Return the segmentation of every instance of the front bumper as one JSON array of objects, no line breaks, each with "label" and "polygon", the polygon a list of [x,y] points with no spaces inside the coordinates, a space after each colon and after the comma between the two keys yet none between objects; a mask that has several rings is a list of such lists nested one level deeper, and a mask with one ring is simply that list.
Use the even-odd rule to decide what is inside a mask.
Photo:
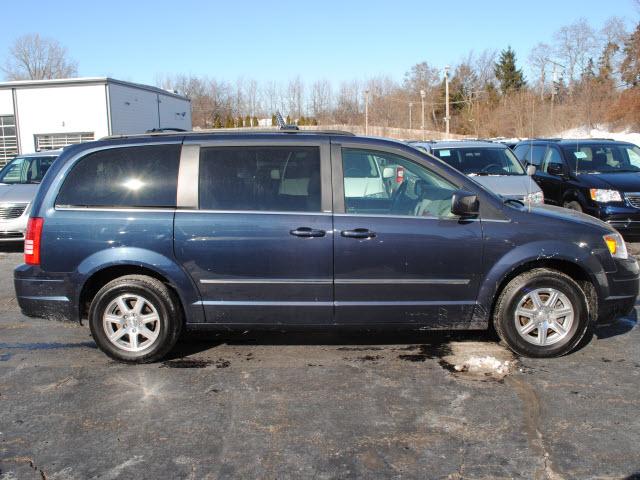
[{"label": "front bumper", "polygon": [[0,242],[20,241],[25,239],[24,238],[29,216],[28,214],[24,214],[17,218],[9,220],[0,220]]},{"label": "front bumper", "polygon": [[624,316],[630,314],[633,310],[638,298],[640,287],[640,268],[635,258],[631,257],[626,260],[616,260],[616,272],[611,272],[606,274],[608,287],[608,295],[598,300],[598,306],[597,323],[608,323],[619,316]]},{"label": "front bumper", "polygon": [[587,210],[586,212],[606,222],[622,234],[624,239],[629,242],[640,242],[640,209],[635,208],[627,205],[604,205],[602,206],[597,206],[592,210]]}]

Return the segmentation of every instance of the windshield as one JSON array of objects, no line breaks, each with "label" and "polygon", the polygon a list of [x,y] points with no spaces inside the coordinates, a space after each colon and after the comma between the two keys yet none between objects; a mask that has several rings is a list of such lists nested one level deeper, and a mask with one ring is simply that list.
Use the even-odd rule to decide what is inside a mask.
[{"label": "windshield", "polygon": [[577,174],[585,173],[590,174],[607,173],[640,172],[640,148],[634,145],[628,144],[584,145],[576,144],[563,147],[565,155],[568,160],[571,171]]},{"label": "windshield", "polygon": [[26,156],[15,158],[0,171],[0,184],[36,184],[41,182],[46,172],[57,157],[53,156],[31,157]]},{"label": "windshield", "polygon": [[470,175],[524,175],[525,172],[522,166],[515,156],[508,148],[476,147],[467,147],[463,148],[455,148],[439,149],[432,151],[434,155],[453,167],[465,174]]}]

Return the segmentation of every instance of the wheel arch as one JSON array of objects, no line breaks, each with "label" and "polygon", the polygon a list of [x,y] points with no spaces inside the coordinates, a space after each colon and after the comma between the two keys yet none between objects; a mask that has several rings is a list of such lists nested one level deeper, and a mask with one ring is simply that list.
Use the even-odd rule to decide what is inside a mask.
[{"label": "wheel arch", "polygon": [[[579,284],[586,296],[589,309],[590,318],[594,321],[597,317],[598,299],[606,297],[606,276],[602,267],[594,256],[575,248],[579,251],[561,251],[546,250],[553,252],[552,254],[522,255],[517,249],[505,257],[512,257],[517,254],[518,258],[505,262],[506,258],[496,263],[492,269],[488,272],[480,289],[478,297],[478,303],[486,314],[486,321],[491,325],[496,304],[501,293],[509,282],[518,275],[536,268],[546,268],[564,273]],[[545,252],[545,249],[538,246],[535,250]]]},{"label": "wheel arch", "polygon": [[[202,307],[194,305],[200,298],[199,292],[190,277],[175,263],[168,258],[153,252],[140,251],[138,252],[130,252],[125,258],[101,258],[99,262],[97,258],[90,258],[78,267],[78,273],[83,279],[76,294],[79,318],[86,318],[90,304],[95,295],[102,286],[115,279],[127,275],[145,275],[156,279],[160,281],[173,291],[179,301],[185,322],[204,322]],[[107,253],[108,257],[115,254]]]}]

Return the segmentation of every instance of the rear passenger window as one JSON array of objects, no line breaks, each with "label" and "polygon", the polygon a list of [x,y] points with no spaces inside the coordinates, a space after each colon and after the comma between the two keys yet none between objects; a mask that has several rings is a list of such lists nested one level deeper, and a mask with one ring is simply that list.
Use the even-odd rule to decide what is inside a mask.
[{"label": "rear passenger window", "polygon": [[154,145],[152,146],[128,147],[107,149],[92,153],[81,159],[70,171],[61,188],[56,202],[56,206],[111,207],[176,207],[176,197],[180,145]]},{"label": "rear passenger window", "polygon": [[318,147],[264,147],[224,147],[202,148],[200,159],[199,204],[201,209],[212,210],[300,211],[315,212],[320,211],[321,200],[320,185],[320,155]]}]

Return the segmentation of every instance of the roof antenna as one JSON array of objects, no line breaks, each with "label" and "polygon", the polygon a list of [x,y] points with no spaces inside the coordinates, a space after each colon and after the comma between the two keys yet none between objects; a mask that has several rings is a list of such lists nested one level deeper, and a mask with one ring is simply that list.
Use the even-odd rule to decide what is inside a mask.
[{"label": "roof antenna", "polygon": [[276,111],[275,115],[277,124],[281,131],[282,130],[299,130],[299,127],[296,125],[287,125],[280,112]]}]

